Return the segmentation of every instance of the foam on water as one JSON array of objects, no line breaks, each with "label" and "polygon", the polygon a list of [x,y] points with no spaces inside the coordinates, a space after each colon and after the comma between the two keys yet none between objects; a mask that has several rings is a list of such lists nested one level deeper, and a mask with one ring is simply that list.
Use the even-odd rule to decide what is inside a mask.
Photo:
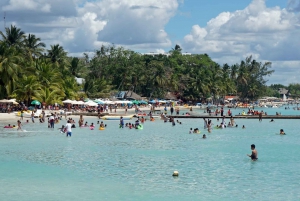
[{"label": "foam on water", "polygon": [[[29,132],[10,132],[2,128],[4,124],[0,124],[0,200],[62,200],[231,200],[299,200],[300,162],[300,139],[298,124],[299,120],[281,120],[277,119],[271,123],[265,119],[260,123],[255,119],[236,119],[240,128],[224,129],[214,129],[210,135],[203,128],[203,119],[179,119],[183,124],[172,127],[170,123],[164,123],[158,120],[154,122],[146,121],[143,130],[120,129],[117,121],[104,121],[109,126],[104,130],[81,128],[73,129],[72,138],[67,138],[56,129],[64,123],[57,125],[55,130],[49,130],[46,124],[33,123],[25,124],[23,129]],[[252,153],[249,146],[253,143],[257,145],[259,161],[251,162],[246,154]],[[191,127],[201,129],[201,135],[187,134]],[[286,131],[286,136],[274,135],[282,128]],[[174,170],[178,170],[180,174],[178,178],[171,177]],[[90,123],[96,123],[96,118],[85,119]],[[201,139],[203,133],[207,134],[207,139]],[[221,123],[213,119],[214,124]],[[246,129],[241,129],[242,125],[246,125]]]}]

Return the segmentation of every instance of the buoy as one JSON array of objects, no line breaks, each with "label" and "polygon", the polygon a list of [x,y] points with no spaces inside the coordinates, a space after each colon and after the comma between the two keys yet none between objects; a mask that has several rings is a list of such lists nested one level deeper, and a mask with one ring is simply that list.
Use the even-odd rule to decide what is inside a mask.
[{"label": "buoy", "polygon": [[178,171],[174,171],[172,176],[179,176],[179,172]]}]

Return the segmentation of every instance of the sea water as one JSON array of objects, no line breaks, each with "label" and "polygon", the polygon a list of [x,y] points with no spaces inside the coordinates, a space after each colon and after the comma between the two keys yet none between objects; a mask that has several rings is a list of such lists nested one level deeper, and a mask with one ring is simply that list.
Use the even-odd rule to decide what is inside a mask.
[{"label": "sea water", "polygon": [[[108,127],[104,130],[81,128],[73,128],[72,137],[67,137],[56,129],[66,122],[61,120],[54,130],[48,129],[46,123],[23,123],[26,132],[22,132],[15,129],[3,129],[4,124],[13,122],[0,122],[0,200],[20,200],[24,201],[41,200],[107,200],[111,201],[118,200],[225,200],[300,200],[300,156],[300,145],[299,120],[285,120],[275,119],[275,123],[266,118],[261,122],[256,119],[236,119],[239,128],[214,129],[209,133],[203,129],[203,119],[178,119],[182,124],[178,123],[174,126],[159,120],[152,122],[146,120],[143,130],[120,129],[117,121],[103,121]],[[250,145],[255,143],[258,153],[258,160],[253,162],[245,154],[251,154]],[[189,128],[197,128],[201,129],[201,134],[189,134]],[[97,119],[85,117],[85,121],[97,123]],[[171,177],[174,170],[179,171],[179,177]],[[278,134],[280,129],[284,129],[287,135],[283,136]],[[212,119],[214,125],[219,124],[216,119]],[[202,134],[206,134],[207,138],[202,140]],[[241,129],[243,124],[247,129]]]}]

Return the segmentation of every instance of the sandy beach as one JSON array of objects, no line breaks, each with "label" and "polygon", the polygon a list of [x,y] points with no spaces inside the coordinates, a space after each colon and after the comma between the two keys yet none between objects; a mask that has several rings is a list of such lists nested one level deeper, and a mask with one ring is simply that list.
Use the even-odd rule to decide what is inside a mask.
[{"label": "sandy beach", "polygon": [[16,120],[16,121],[20,119],[20,117],[18,117],[13,113],[7,114],[9,113],[0,113],[0,121],[9,121]]},{"label": "sandy beach", "polygon": [[[0,113],[0,121],[10,121],[10,122],[15,120],[16,121],[20,119],[20,117],[18,117],[13,113]],[[123,108],[119,108],[121,109],[117,109],[116,114],[113,109],[113,112],[110,114],[115,115],[124,115],[125,113],[125,109]],[[140,111],[145,111],[146,113],[150,111],[150,107],[142,107],[138,109],[142,110]],[[127,114],[133,114],[135,113],[135,109],[134,108],[130,108],[129,110],[128,108]],[[182,106],[177,106],[176,105],[176,109],[178,107],[180,110],[185,109],[185,110],[189,108]],[[164,107],[162,106],[160,107],[155,108],[156,110],[160,110],[162,113],[164,109]],[[77,115],[67,115],[72,118],[77,117]],[[57,112],[59,111],[50,111],[46,110],[46,113]],[[169,106],[168,108],[168,112],[170,110]],[[24,116],[24,119],[28,119],[30,118],[25,118]],[[195,108],[196,108],[196,106],[192,107]]]}]

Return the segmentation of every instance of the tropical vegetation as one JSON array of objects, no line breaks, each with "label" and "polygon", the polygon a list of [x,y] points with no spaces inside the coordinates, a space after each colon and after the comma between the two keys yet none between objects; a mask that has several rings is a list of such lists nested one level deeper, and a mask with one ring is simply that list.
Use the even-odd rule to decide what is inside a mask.
[{"label": "tropical vegetation", "polygon": [[[41,39],[32,34],[26,35],[21,29],[12,25],[3,32],[0,32],[0,98],[15,98],[28,104],[35,99],[48,104],[60,103],[65,99],[79,99],[85,97],[95,98],[111,96],[114,92],[131,90],[147,98],[163,98],[167,92],[173,93],[177,98],[194,101],[200,101],[209,98],[217,99],[229,95],[236,95],[243,99],[254,100],[268,92],[273,93],[273,89],[266,86],[267,79],[273,72],[270,62],[260,62],[250,57],[234,65],[225,64],[221,65],[212,60],[207,54],[195,54],[191,55],[183,54],[179,44],[167,54],[141,54],[121,47],[109,46],[103,46],[94,52],[91,58],[86,53],[80,58],[70,57],[63,47],[58,44],[51,45],[48,50]],[[76,81],[76,77],[85,78],[82,87]],[[300,86],[291,87],[291,90],[300,91]]]}]

